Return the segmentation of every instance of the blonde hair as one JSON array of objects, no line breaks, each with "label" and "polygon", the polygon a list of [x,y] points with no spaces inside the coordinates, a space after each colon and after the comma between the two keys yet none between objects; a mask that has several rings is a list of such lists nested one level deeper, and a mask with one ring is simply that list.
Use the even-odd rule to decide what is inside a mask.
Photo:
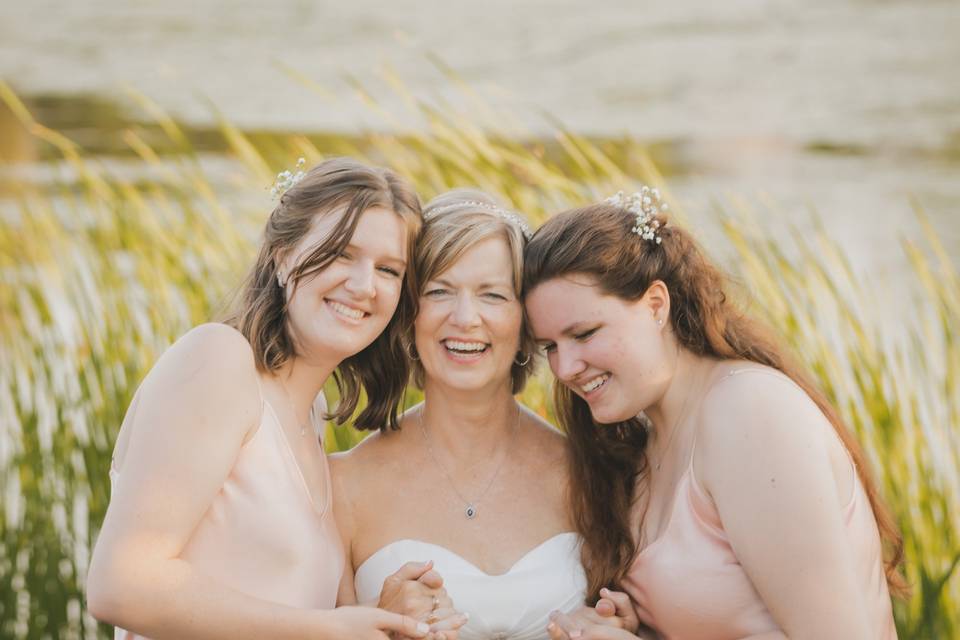
[{"label": "blonde hair", "polygon": [[[519,301],[523,274],[523,254],[526,243],[523,229],[517,222],[521,217],[499,204],[495,198],[479,190],[462,188],[443,193],[431,200],[424,208],[424,226],[413,258],[414,319],[419,308],[419,297],[426,283],[446,271],[470,249],[486,239],[500,237],[506,242],[510,255],[513,287]],[[522,365],[514,362],[511,370],[512,392],[518,394],[535,368],[536,345],[524,312],[519,343]],[[425,372],[420,362],[415,359],[412,364],[413,381],[418,387],[423,388]],[[407,350],[410,354],[414,346],[412,322],[405,338]]]}]

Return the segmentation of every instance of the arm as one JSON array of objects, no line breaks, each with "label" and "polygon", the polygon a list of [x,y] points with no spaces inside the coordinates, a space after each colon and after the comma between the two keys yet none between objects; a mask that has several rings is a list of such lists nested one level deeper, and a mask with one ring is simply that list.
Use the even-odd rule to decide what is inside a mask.
[{"label": "arm", "polygon": [[790,638],[794,640],[824,638],[869,639],[872,635],[863,607],[864,594],[858,586],[843,523],[842,503],[830,458],[832,426],[802,390],[780,376],[762,373],[745,373],[720,381],[703,402],[703,418],[694,469],[715,503],[736,556],[783,633],[759,636],[763,638]]},{"label": "arm", "polygon": [[[260,408],[255,368],[250,348],[240,334],[221,324],[196,327],[168,350],[147,377],[139,390],[137,405],[126,426],[131,431],[123,457],[122,472],[95,548],[88,576],[87,591],[89,609],[99,619],[153,638],[335,638],[363,624],[366,628],[354,637],[385,638],[375,625],[401,623],[395,618],[383,618],[379,612],[356,609],[335,612],[299,610],[247,596],[202,574],[180,556],[193,531],[224,482],[246,438],[259,422]],[[415,620],[402,620],[403,628],[415,627]]]}]

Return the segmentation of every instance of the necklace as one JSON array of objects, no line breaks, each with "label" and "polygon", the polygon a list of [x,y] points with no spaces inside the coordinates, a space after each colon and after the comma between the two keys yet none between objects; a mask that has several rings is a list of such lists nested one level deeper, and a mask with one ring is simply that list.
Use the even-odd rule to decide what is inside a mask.
[{"label": "necklace", "polygon": [[693,392],[689,392],[685,397],[682,407],[677,419],[675,421],[666,445],[660,454],[659,459],[654,466],[656,471],[660,471],[663,462],[669,452],[675,436],[678,431],[683,419],[685,416],[690,399],[694,394]]},{"label": "necklace", "polygon": [[[307,424],[300,421],[295,409],[292,399],[287,389],[285,384],[280,376],[276,376],[279,382],[286,398],[290,411],[299,426],[299,432],[301,437],[305,437],[307,434]],[[310,415],[308,415],[308,422],[310,422]]]},{"label": "necklace", "polygon": [[[458,497],[466,506],[464,512],[466,519],[474,519],[478,512],[478,505],[493,485],[507,457],[507,451],[506,447],[494,472],[486,486],[479,496],[473,500],[468,500],[458,489],[451,475],[437,457],[433,451],[423,419],[423,415],[425,408],[425,403],[418,414],[418,420],[428,453],[434,462],[440,469],[446,478],[450,486]],[[517,413],[508,442],[508,446],[518,426],[520,413],[520,408],[517,404]]]}]

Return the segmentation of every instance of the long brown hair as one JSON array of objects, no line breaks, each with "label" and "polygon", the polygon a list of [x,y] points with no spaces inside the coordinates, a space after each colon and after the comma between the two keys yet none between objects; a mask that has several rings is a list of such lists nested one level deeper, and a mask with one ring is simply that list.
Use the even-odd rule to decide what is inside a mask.
[{"label": "long brown hair", "polygon": [[[421,209],[418,197],[409,183],[388,169],[368,166],[349,158],[333,158],[318,164],[283,194],[268,219],[258,257],[241,288],[235,308],[224,321],[242,333],[251,344],[258,369],[262,371],[275,371],[296,354],[296,347],[287,325],[287,299],[277,277],[283,258],[311,229],[316,217],[343,212],[327,238],[310,249],[286,277],[286,286],[294,286],[327,267],[348,245],[356,229],[360,217],[368,208],[381,207],[393,211],[404,220],[407,231],[407,257],[411,259],[421,224]],[[338,405],[328,417],[342,424],[355,412],[363,388],[369,401],[354,423],[359,429],[397,424],[396,412],[404,392],[408,376],[408,362],[402,347],[402,329],[412,318],[411,271],[408,267],[398,307],[386,328],[370,345],[341,362],[334,374],[340,397]]]},{"label": "long brown hair", "polygon": [[[775,368],[796,382],[813,400],[833,426],[853,460],[869,500],[885,547],[886,578],[892,594],[905,595],[908,587],[896,569],[902,559],[902,541],[897,526],[880,497],[863,452],[830,403],[802,370],[789,361],[783,349],[760,324],[744,315],[728,302],[726,277],[711,263],[689,233],[673,224],[657,229],[663,243],[647,242],[631,231],[636,218],[617,206],[605,203],[568,211],[550,218],[537,232],[526,248],[523,290],[525,295],[542,282],[572,274],[589,275],[603,292],[628,301],[639,300],[654,281],[661,280],[670,292],[670,324],[681,347],[696,355],[719,359],[744,359]],[[629,519],[637,481],[648,474],[646,430],[639,418],[602,426],[594,421],[587,403],[557,380],[554,389],[557,414],[569,437],[568,458],[571,471],[570,500],[573,523],[584,538],[583,559],[588,581],[588,598],[596,601],[601,588],[618,588],[639,549]],[[656,217],[663,226],[667,219],[661,214]]]}]

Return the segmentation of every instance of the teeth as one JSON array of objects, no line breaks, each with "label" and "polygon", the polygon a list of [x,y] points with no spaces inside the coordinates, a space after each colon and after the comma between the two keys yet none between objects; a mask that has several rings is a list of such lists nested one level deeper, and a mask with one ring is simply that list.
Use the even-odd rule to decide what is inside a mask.
[{"label": "teeth", "polygon": [[603,384],[610,376],[603,374],[593,379],[586,384],[581,387],[584,392],[588,393],[594,390]]},{"label": "teeth", "polygon": [[486,348],[486,344],[481,342],[463,342],[451,340],[446,340],[445,344],[448,349],[471,352],[478,352],[483,350]]},{"label": "teeth", "polygon": [[364,311],[352,309],[340,303],[333,301],[328,302],[336,312],[352,319],[358,320],[363,318]]}]

